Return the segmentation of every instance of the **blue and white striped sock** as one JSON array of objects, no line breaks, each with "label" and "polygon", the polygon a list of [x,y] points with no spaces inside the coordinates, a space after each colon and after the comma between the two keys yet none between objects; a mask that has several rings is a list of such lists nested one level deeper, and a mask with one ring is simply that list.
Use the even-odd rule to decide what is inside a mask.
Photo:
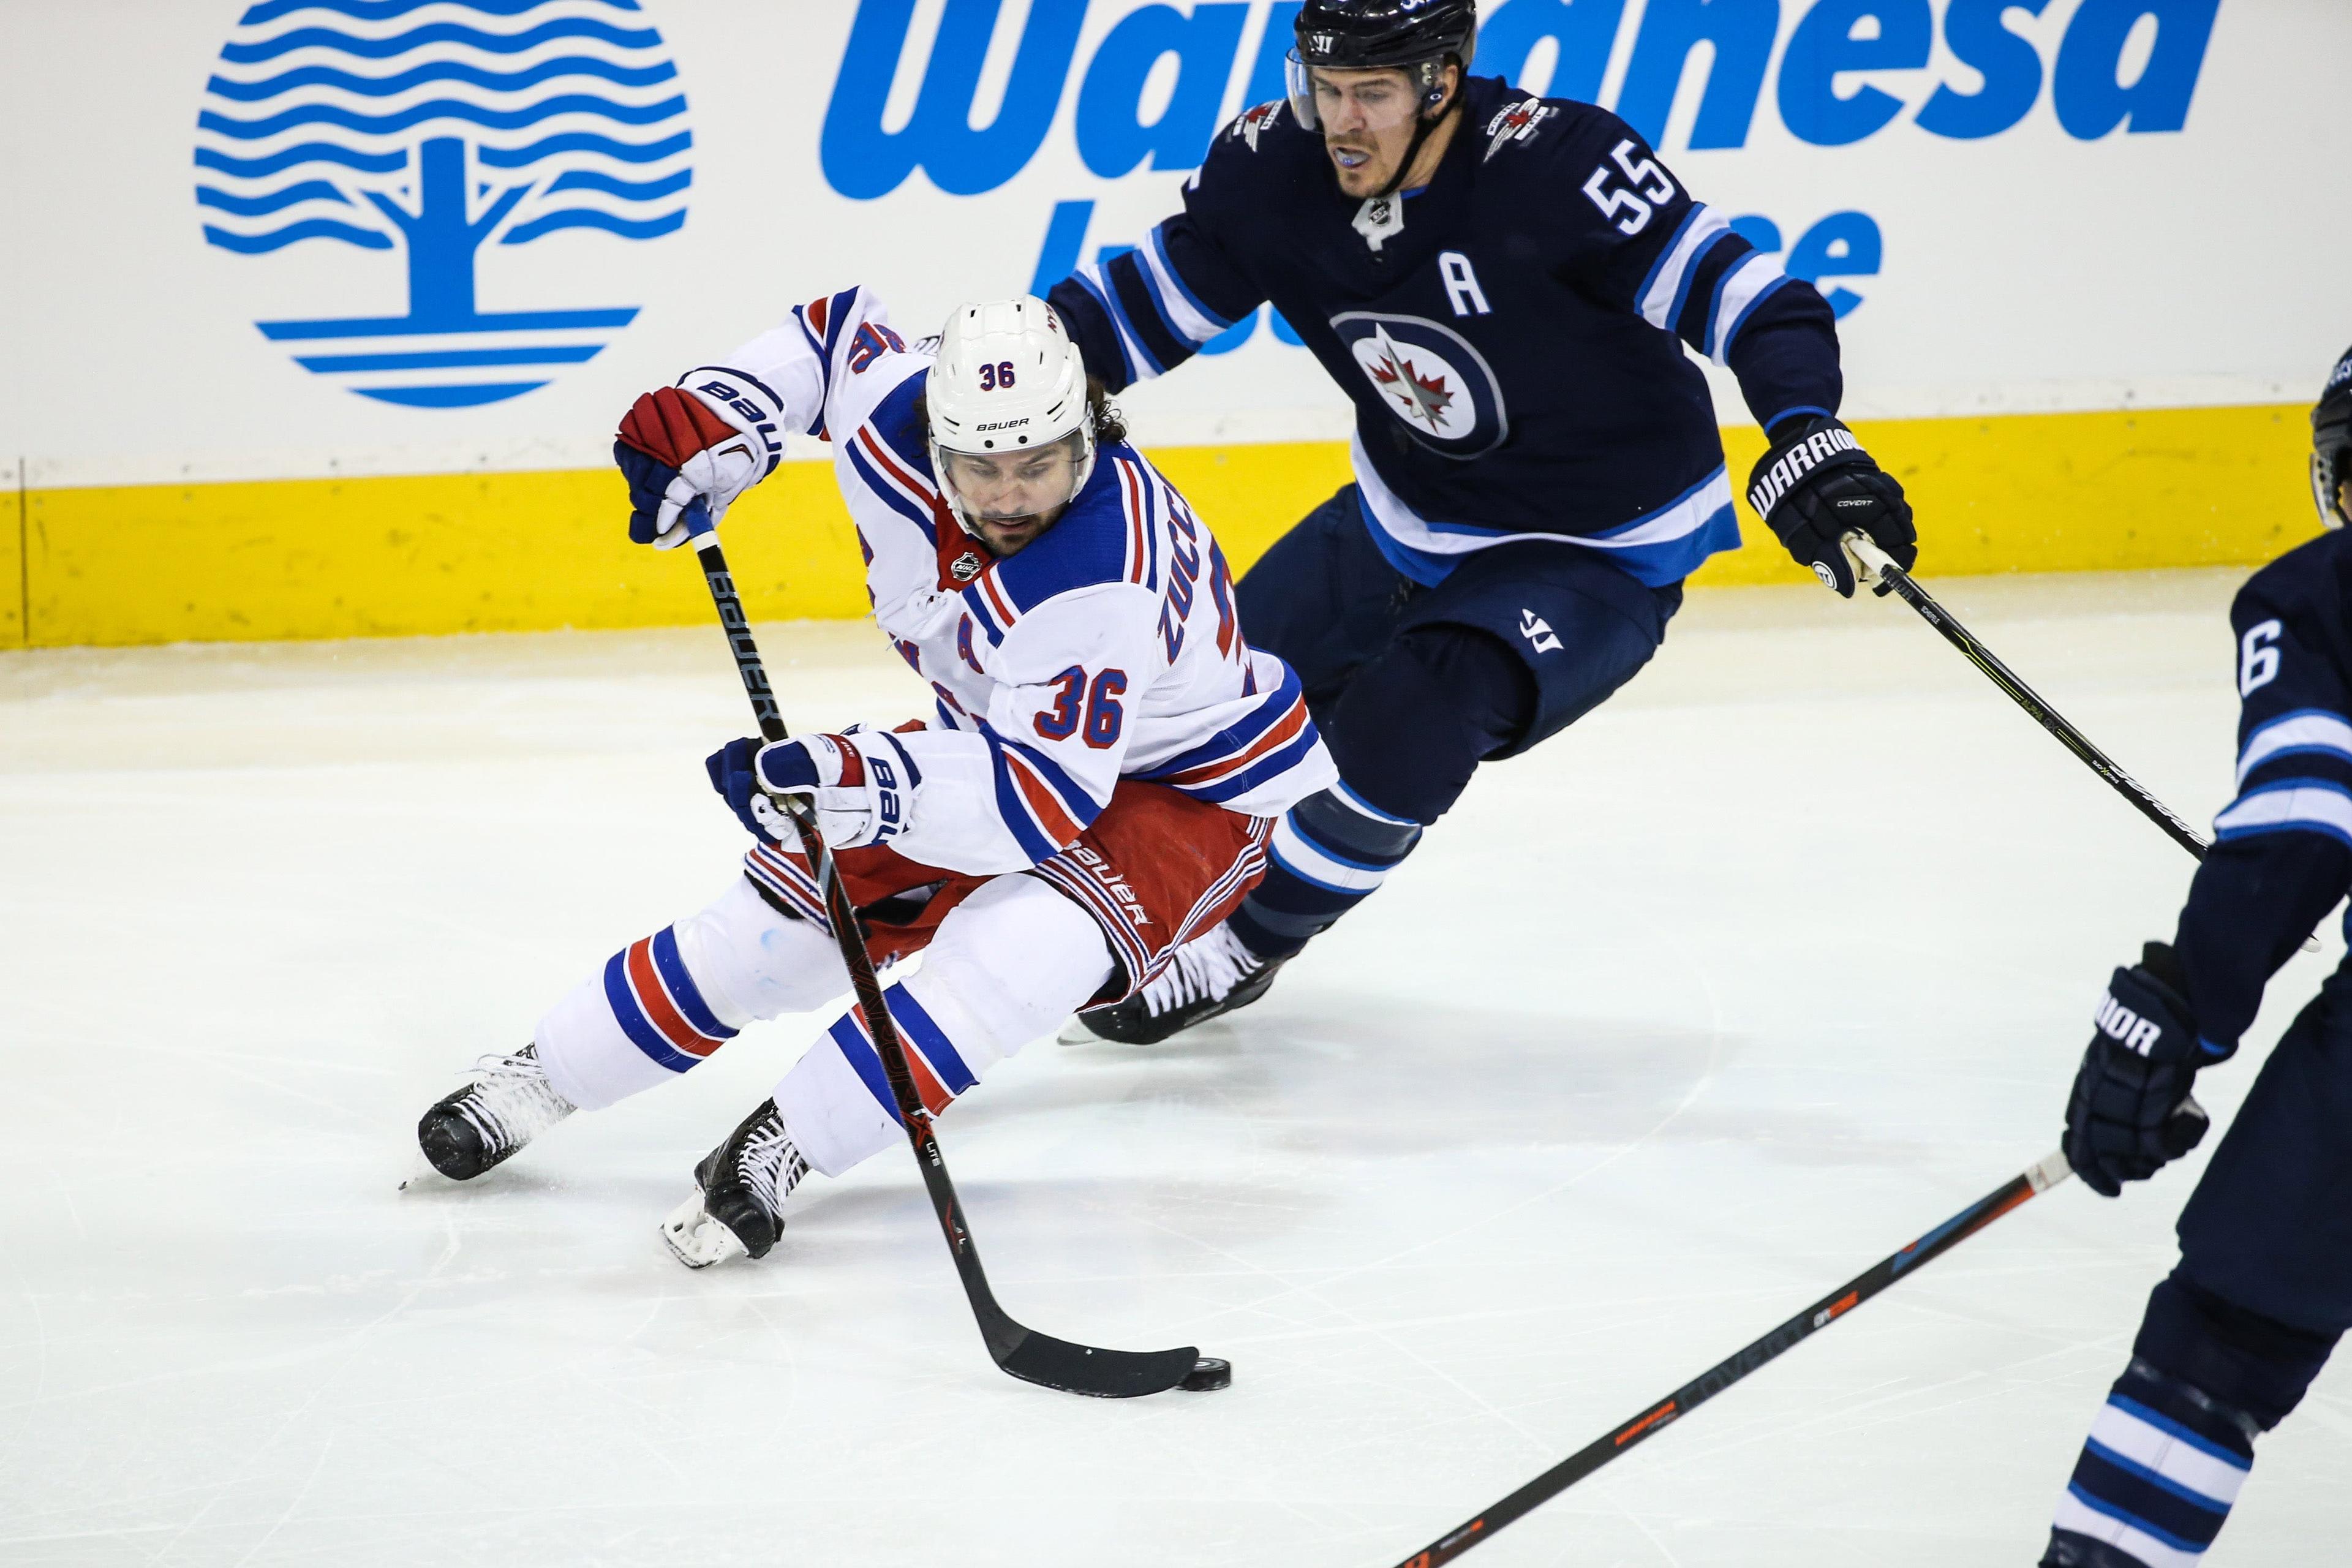
[{"label": "blue and white striped sock", "polygon": [[1284,816],[1271,837],[1269,869],[1228,922],[1237,938],[1261,959],[1275,960],[1293,955],[1378,888],[1420,841],[1423,826],[1372,806],[1342,782],[1299,803]]},{"label": "blue and white striped sock", "polygon": [[2067,1489],[2059,1501],[2042,1568],[2193,1568],[2219,1533],[2252,1468],[2255,1420],[2136,1357],[2095,1422]]}]

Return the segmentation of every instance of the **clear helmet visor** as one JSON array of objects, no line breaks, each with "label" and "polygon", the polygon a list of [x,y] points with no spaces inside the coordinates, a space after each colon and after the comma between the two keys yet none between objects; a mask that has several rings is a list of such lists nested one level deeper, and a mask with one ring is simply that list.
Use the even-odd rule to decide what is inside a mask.
[{"label": "clear helmet visor", "polygon": [[1346,68],[1308,65],[1294,48],[1285,59],[1287,98],[1295,119],[1305,128],[1327,132],[1378,134],[1411,125],[1424,106],[1424,100],[1442,68],[1442,61],[1424,61],[1412,66],[1369,68]]},{"label": "clear helmet visor", "polygon": [[941,449],[936,452],[937,467],[952,510],[967,525],[980,521],[1011,521],[1053,513],[1070,503],[1084,487],[1091,467],[1091,444],[1084,428],[1033,449],[974,454]]}]

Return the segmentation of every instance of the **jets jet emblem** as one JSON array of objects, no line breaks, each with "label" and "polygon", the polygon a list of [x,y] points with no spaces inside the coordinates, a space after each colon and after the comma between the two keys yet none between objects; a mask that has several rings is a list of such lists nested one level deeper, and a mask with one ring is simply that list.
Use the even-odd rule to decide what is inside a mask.
[{"label": "jets jet emblem", "polygon": [[1410,354],[1399,349],[1383,328],[1376,332],[1382,362],[1369,367],[1374,381],[1402,403],[1405,418],[1420,420],[1433,432],[1444,429],[1444,415],[1454,397],[1442,374],[1424,379],[1417,371]]}]

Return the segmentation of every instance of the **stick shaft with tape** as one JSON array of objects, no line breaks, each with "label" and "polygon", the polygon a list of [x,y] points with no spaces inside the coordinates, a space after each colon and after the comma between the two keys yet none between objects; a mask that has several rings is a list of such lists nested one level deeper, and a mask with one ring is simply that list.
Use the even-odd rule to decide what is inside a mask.
[{"label": "stick shaft with tape", "polygon": [[1909,1245],[1885,1258],[1719,1363],[1403,1561],[1397,1568],[1433,1568],[1451,1561],[1595,1471],[1871,1299],[2072,1174],[2063,1154],[2054,1152]]}]

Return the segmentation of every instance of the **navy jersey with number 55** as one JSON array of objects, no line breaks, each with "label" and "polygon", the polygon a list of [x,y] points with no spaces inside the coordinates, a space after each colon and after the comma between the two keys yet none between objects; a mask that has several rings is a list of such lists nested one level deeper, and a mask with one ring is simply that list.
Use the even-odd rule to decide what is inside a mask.
[{"label": "navy jersey with number 55", "polygon": [[1340,193],[1320,139],[1279,102],[1247,110],[1222,132],[1187,187],[1183,210],[1155,227],[1139,248],[1064,279],[1050,294],[1095,372],[1114,389],[1169,370],[1269,300],[1356,405],[1353,468],[1373,535],[1398,569],[1424,583],[1439,582],[1467,552],[1533,535],[1601,550],[1643,582],[1663,586],[1739,542],[1712,401],[1684,345],[1732,369],[1759,421],[1837,410],[1843,392],[1833,313],[1811,285],[1790,278],[1690,194],[1625,122],[1594,105],[1523,96],[1498,78],[1465,81],[1463,121],[1426,187],[1374,202]]}]

